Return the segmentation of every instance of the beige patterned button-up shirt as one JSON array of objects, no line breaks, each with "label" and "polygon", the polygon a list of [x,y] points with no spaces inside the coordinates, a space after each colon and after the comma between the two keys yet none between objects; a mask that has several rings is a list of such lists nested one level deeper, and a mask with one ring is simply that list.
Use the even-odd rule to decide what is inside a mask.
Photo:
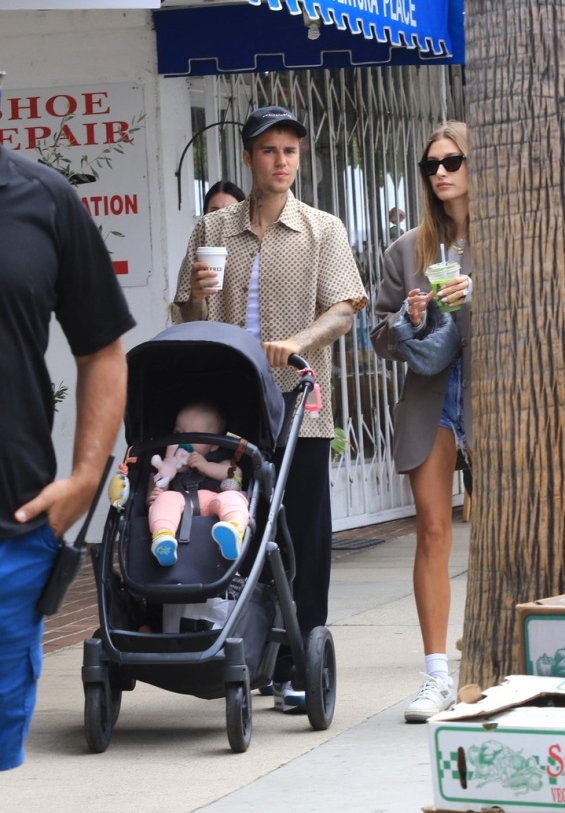
[{"label": "beige patterned button-up shirt", "polygon": [[[259,287],[261,335],[262,341],[282,341],[308,327],[330,307],[342,301],[350,301],[355,311],[365,306],[367,299],[343,223],[336,217],[300,202],[289,192],[286,204],[278,220],[267,229],[262,240],[250,229],[249,200],[206,215],[196,226],[191,236],[185,258],[181,266],[175,299],[177,306],[190,298],[190,274],[198,246],[226,246],[227,252],[223,291],[208,298],[208,319],[238,325],[245,329],[249,286],[254,258],[260,253]],[[331,406],[331,347],[327,346],[304,354],[315,372],[322,391],[323,407],[318,417],[305,413],[301,435],[309,437],[333,437],[333,422]],[[275,378],[284,392],[293,389],[299,379],[292,367],[273,370]]]}]

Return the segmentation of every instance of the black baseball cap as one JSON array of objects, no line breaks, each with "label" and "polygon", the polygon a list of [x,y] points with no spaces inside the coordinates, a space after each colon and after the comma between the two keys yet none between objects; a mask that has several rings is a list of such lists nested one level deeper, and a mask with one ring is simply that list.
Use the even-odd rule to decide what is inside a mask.
[{"label": "black baseball cap", "polygon": [[259,108],[250,114],[242,130],[242,137],[245,142],[260,135],[272,126],[281,125],[291,126],[296,132],[299,137],[304,137],[307,133],[306,128],[295,118],[291,112],[284,108],[275,106]]}]

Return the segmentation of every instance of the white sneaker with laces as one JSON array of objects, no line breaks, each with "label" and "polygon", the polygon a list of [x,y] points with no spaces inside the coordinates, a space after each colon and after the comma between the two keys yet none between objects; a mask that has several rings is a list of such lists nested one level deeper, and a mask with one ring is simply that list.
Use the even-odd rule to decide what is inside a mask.
[{"label": "white sneaker with laces", "polygon": [[404,714],[406,722],[424,722],[434,715],[451,707],[454,703],[456,698],[454,685],[451,677],[444,678],[421,673],[424,681],[415,697],[405,710]]}]

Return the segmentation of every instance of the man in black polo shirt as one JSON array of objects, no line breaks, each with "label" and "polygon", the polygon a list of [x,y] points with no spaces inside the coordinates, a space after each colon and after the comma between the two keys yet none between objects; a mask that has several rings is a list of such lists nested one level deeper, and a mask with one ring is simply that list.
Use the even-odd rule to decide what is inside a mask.
[{"label": "man in black polo shirt", "polygon": [[[24,761],[23,745],[30,723],[41,664],[42,618],[35,607],[56,556],[58,539],[84,513],[92,499],[122,419],[125,401],[126,363],[120,336],[134,325],[100,233],[72,186],[57,172],[0,146],[0,611],[0,771],[16,767]],[[68,478],[55,481],[56,463],[51,437],[54,409],[53,392],[44,358],[52,312],[61,324],[77,366],[77,414],[72,472]]]}]

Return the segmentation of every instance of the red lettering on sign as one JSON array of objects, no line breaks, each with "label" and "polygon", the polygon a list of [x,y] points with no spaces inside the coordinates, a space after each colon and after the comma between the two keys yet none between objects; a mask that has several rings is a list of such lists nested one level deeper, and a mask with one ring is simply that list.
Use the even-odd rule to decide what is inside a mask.
[{"label": "red lettering on sign", "polygon": [[548,757],[552,760],[554,764],[549,764],[546,769],[549,776],[555,778],[563,774],[565,769],[565,762],[561,752],[561,748],[559,744],[551,744],[548,749]]},{"label": "red lettering on sign", "polygon": [[18,120],[23,118],[22,113],[28,110],[28,115],[24,117],[29,119],[38,118],[40,117],[39,108],[39,96],[34,97],[20,98],[13,98],[7,99],[7,106],[9,113],[8,118],[11,120]]},{"label": "red lettering on sign", "polygon": [[126,194],[124,197],[125,205],[125,214],[138,214],[138,201],[137,194],[130,195]]},{"label": "red lettering on sign", "polygon": [[14,135],[12,134],[19,132],[14,128],[5,128],[0,130],[0,145],[8,144],[17,150],[20,149],[20,145],[14,145],[13,143]]},{"label": "red lettering on sign", "polygon": [[77,112],[78,105],[77,101],[74,97],[67,94],[58,94],[47,99],[45,106],[46,113],[52,116],[62,118],[68,115],[73,115]]},{"label": "red lettering on sign", "polygon": [[75,136],[69,126],[65,124],[66,125],[61,126],[59,133],[60,137],[59,140],[66,140],[70,146],[80,146],[80,143]]},{"label": "red lettering on sign", "polygon": [[111,109],[108,103],[108,92],[85,92],[76,97],[69,94],[58,94],[48,97],[44,102],[41,96],[19,97],[6,98],[4,116],[11,120],[36,119],[46,114],[58,118],[63,118],[68,115],[82,115],[89,116],[109,114]]},{"label": "red lettering on sign", "polygon": [[51,130],[47,127],[41,126],[31,127],[26,129],[28,135],[28,139],[26,148],[31,149],[36,149],[38,142],[48,138],[51,134]]},{"label": "red lettering on sign", "polygon": [[128,261],[123,260],[121,261],[116,260],[112,261],[116,275],[126,275],[129,273],[128,268]]},{"label": "red lettering on sign", "polygon": [[103,101],[107,101],[108,93],[106,92],[93,92],[91,93],[86,93],[82,94],[84,99],[84,115],[88,115],[105,114],[110,112],[110,108],[108,104],[102,109]]},{"label": "red lettering on sign", "polygon": [[84,127],[86,134],[86,138],[83,145],[96,145],[96,139],[95,132],[96,122],[85,122]]},{"label": "red lettering on sign", "polygon": [[121,121],[112,121],[108,122],[104,122],[106,135],[105,142],[107,144],[119,143],[123,141],[129,143],[131,139],[129,137],[127,133],[129,126],[127,122]]},{"label": "red lettering on sign", "polygon": [[93,121],[79,123],[71,119],[61,125],[59,130],[57,123],[54,128],[42,125],[23,127],[21,129],[11,128],[0,129],[0,138],[5,143],[9,143],[13,149],[35,149],[39,141],[46,141],[56,138],[64,146],[86,146],[116,144],[122,143],[129,144],[133,140],[127,135],[128,123],[121,121],[107,121],[103,122]]},{"label": "red lettering on sign", "polygon": [[551,791],[554,802],[561,803],[565,802],[565,789],[561,788],[552,788]]},{"label": "red lettering on sign", "polygon": [[114,195],[110,196],[104,195],[97,195],[89,197],[83,197],[82,202],[93,217],[106,216],[112,215],[116,216],[126,214],[138,214],[138,199],[136,194],[128,194],[124,195]]}]

